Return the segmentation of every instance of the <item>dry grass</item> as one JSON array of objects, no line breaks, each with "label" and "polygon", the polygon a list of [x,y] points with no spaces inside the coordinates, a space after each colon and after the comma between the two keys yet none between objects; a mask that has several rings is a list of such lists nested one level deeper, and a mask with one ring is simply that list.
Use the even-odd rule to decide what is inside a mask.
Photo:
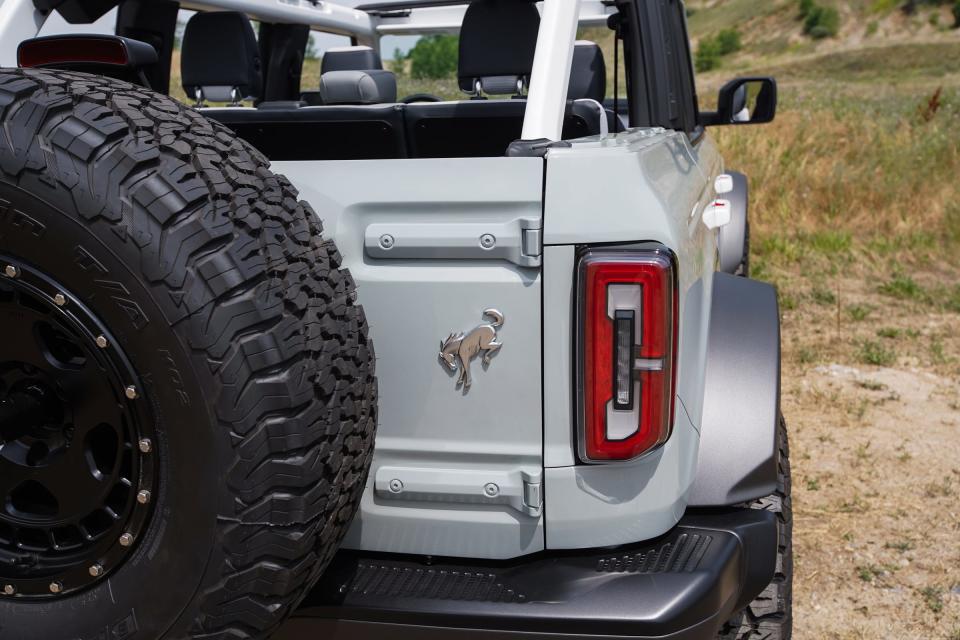
[{"label": "dry grass", "polygon": [[[753,224],[762,258],[784,264],[794,263],[805,257],[806,249],[824,248],[828,254],[866,248],[879,257],[905,258],[904,252],[919,252],[914,258],[954,249],[960,237],[960,202],[957,198],[956,176],[960,174],[960,93],[955,88],[942,93],[942,108],[927,121],[921,114],[937,88],[927,87],[908,96],[878,100],[869,96],[838,95],[826,101],[808,94],[822,87],[786,88],[783,109],[774,125],[758,128],[732,128],[714,133],[730,167],[749,174],[753,188]],[[798,243],[808,246],[786,246]]]}]

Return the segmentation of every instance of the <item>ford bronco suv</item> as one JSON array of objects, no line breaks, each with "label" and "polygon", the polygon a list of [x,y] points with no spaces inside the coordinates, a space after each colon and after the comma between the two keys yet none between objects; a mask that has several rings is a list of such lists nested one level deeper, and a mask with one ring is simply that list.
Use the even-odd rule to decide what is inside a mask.
[{"label": "ford bronco suv", "polygon": [[[715,111],[699,109],[682,0],[399,0],[354,8],[315,0],[1,0],[0,13],[0,635],[3,640],[357,639],[790,638],[792,551],[787,437],[779,406],[779,314],[774,289],[748,278],[747,178],[725,168],[708,128],[770,122],[776,113],[776,82],[744,77],[722,87]],[[404,97],[380,54],[392,37],[459,34],[458,101],[424,93]],[[324,50],[319,80],[303,79],[307,42],[337,36],[347,43]],[[182,86],[186,101],[171,99],[171,72],[179,67]],[[606,49],[578,37],[608,34]]]}]

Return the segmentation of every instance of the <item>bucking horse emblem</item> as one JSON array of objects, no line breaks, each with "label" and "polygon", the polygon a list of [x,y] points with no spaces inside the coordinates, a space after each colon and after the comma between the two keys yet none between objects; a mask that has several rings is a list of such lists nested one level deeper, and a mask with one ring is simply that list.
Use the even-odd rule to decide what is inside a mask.
[{"label": "bucking horse emblem", "polygon": [[493,356],[503,345],[498,340],[497,330],[504,325],[504,315],[495,309],[488,309],[483,312],[484,318],[488,318],[492,321],[479,326],[467,334],[461,333],[451,333],[446,340],[441,342],[439,357],[442,364],[451,372],[460,372],[457,382],[457,388],[463,387],[464,391],[469,390],[472,383],[470,366],[473,359],[483,352],[483,367],[489,366]]}]

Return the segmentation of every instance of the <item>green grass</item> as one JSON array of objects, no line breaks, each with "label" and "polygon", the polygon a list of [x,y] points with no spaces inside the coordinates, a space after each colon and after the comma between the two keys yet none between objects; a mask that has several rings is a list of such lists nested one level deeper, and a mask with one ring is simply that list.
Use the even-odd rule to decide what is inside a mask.
[{"label": "green grass", "polygon": [[878,291],[885,295],[902,300],[909,300],[921,302],[928,300],[929,298],[927,291],[911,277],[906,275],[898,274],[892,277],[888,282],[882,284],[878,287]]},{"label": "green grass", "polygon": [[944,607],[943,590],[938,587],[927,586],[920,590],[920,594],[925,604],[930,611],[936,614],[942,613]]},{"label": "green grass", "polygon": [[869,306],[863,305],[853,305],[846,308],[851,319],[855,322],[863,322],[871,315],[872,310]]},{"label": "green grass", "polygon": [[823,306],[832,306],[836,304],[837,300],[836,296],[834,292],[821,286],[816,286],[811,293],[811,297],[816,304]]},{"label": "green grass", "polygon": [[868,340],[864,340],[859,343],[857,355],[860,362],[869,365],[883,367],[890,367],[896,363],[896,355],[895,351],[875,341]]},{"label": "green grass", "polygon": [[895,550],[901,553],[905,553],[914,549],[916,544],[909,540],[900,540],[893,542],[889,542],[885,544],[885,548]]}]

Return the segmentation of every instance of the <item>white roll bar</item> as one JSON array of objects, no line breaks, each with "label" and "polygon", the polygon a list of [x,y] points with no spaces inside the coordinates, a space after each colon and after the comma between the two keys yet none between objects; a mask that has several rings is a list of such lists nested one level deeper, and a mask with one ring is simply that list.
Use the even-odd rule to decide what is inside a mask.
[{"label": "white roll bar", "polygon": [[25,39],[33,38],[37,35],[46,18],[43,13],[37,10],[32,0],[0,0],[0,67],[17,67],[17,50],[19,43]]},{"label": "white roll bar", "polygon": [[541,20],[522,133],[522,140],[546,139],[556,141],[561,140],[574,49],[580,13],[580,0],[544,0]]}]

